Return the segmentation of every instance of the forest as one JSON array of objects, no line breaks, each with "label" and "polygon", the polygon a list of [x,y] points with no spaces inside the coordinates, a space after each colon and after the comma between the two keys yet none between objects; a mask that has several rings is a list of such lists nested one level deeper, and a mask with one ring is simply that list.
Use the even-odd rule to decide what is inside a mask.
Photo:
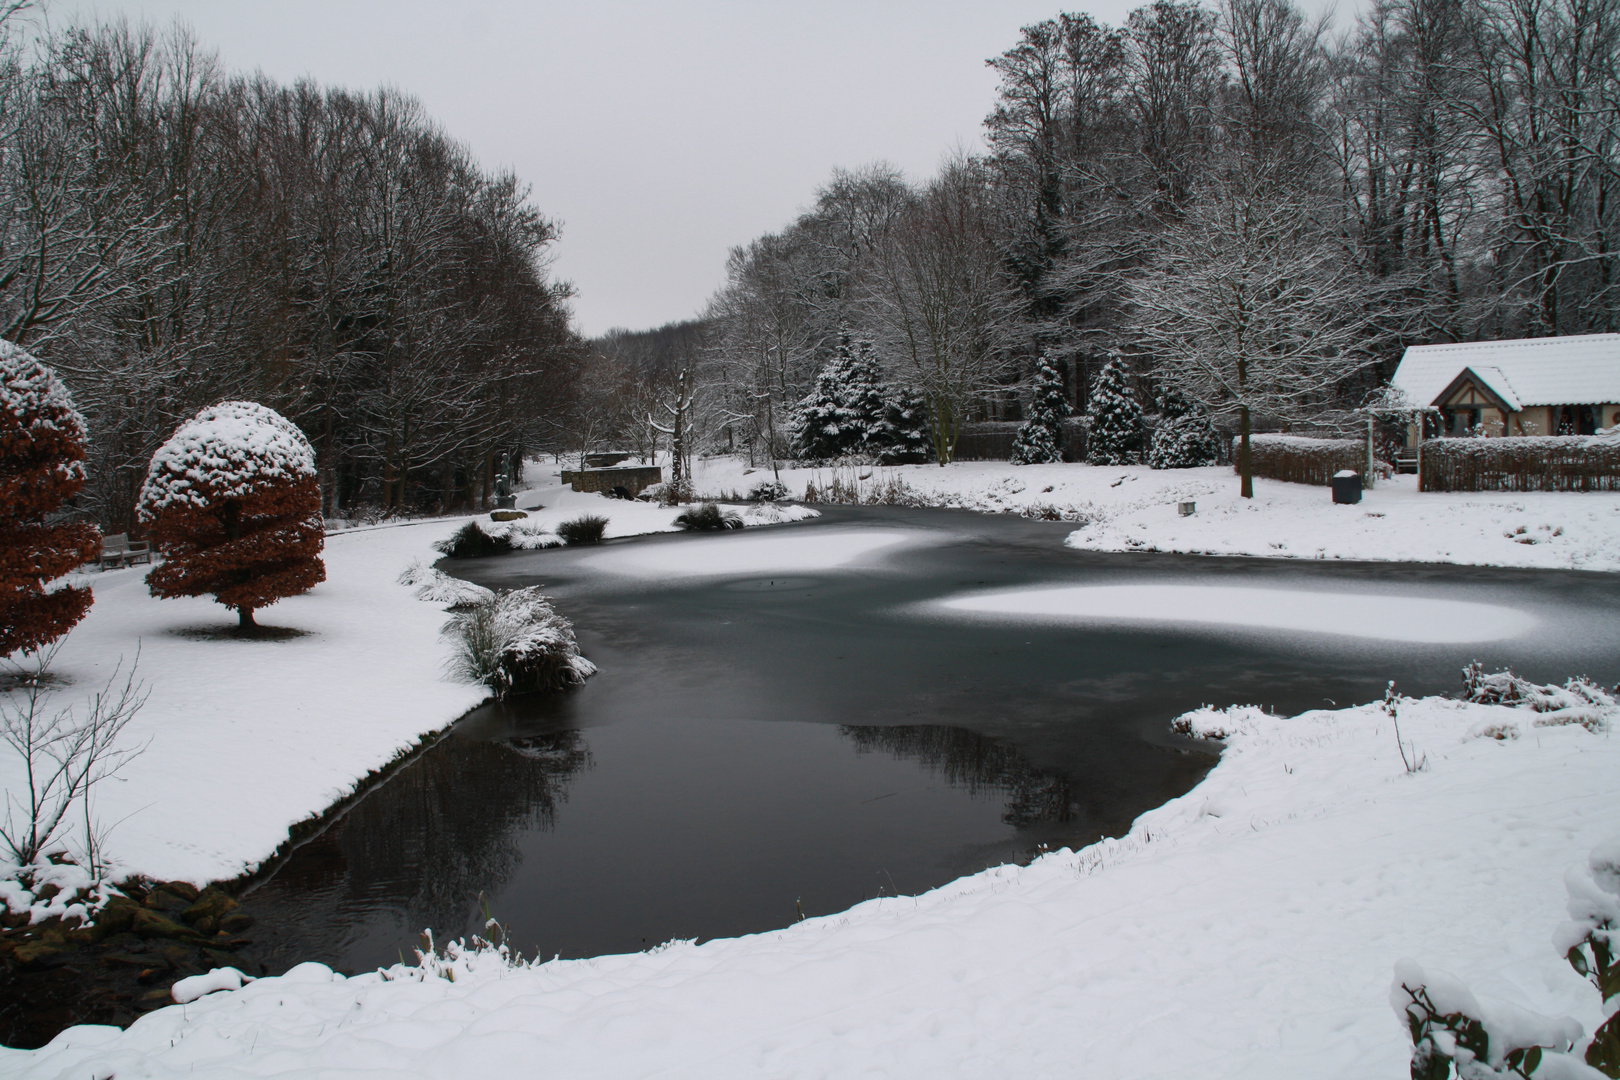
[{"label": "forest", "polygon": [[113,23],[44,31],[23,4],[7,4],[0,37],[0,336],[36,354],[62,375],[89,424],[88,482],[79,508],[111,531],[128,529],[152,452],[197,409],[233,397],[264,403],[297,423],[315,447],[324,512],[331,516],[365,507],[438,512],[486,499],[499,453],[537,445],[549,437],[578,380],[584,349],[569,324],[568,289],[547,273],[557,227],[529,203],[526,186],[514,175],[486,172],[408,97],[388,89],[367,93],[225,73],[189,33]]},{"label": "forest", "polygon": [[[692,408],[711,442],[774,457],[806,456],[795,418],[846,335],[868,348],[889,384],[924,400],[933,456],[948,461],[964,422],[1021,418],[1043,353],[1062,377],[1067,402],[1084,410],[1103,365],[1117,356],[1149,413],[1173,391],[1231,431],[1244,413],[1260,428],[1322,432],[1351,423],[1409,344],[1614,331],[1620,306],[1614,233],[1620,211],[1620,6],[1613,0],[1378,0],[1345,28],[1309,18],[1287,0],[1221,0],[1214,6],[1158,0],[1114,28],[1083,14],[1062,14],[1030,26],[990,63],[1000,80],[984,122],[987,151],[950,156],[935,176],[916,182],[883,163],[834,172],[796,221],[731,251],[725,281],[699,322],[596,342],[607,366],[665,380],[678,352],[700,391]],[[668,346],[654,365],[645,346],[661,337]]]}]

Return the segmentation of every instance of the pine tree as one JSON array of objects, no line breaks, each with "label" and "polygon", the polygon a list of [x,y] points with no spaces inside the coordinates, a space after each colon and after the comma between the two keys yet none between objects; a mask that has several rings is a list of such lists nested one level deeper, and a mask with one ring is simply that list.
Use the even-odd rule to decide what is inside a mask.
[{"label": "pine tree", "polygon": [[926,411],[917,395],[887,385],[869,340],[853,344],[848,333],[844,332],[834,356],[819,371],[814,389],[800,404],[794,434],[796,451],[805,458],[827,460],[863,454],[876,460],[891,460],[920,452],[926,456]]},{"label": "pine tree", "polygon": [[38,649],[62,636],[84,616],[93,600],[90,588],[67,586],[49,589],[51,582],[100,554],[100,535],[93,526],[82,523],[47,523],[47,518],[85,484],[86,428],[67,390],[53,370],[19,347],[0,339],[0,508],[0,642],[0,657]]},{"label": "pine tree", "polygon": [[857,415],[850,403],[854,394],[852,369],[855,362],[848,332],[842,334],[836,354],[818,371],[814,388],[799,404],[793,432],[794,447],[801,457],[821,460],[838,458],[853,452],[864,440],[865,430],[856,423]]},{"label": "pine tree", "polygon": [[932,446],[929,434],[928,414],[926,400],[920,392],[910,386],[889,386],[885,395],[882,448],[878,452],[878,460],[885,464],[920,464],[927,460]]},{"label": "pine tree", "polygon": [[1153,433],[1147,460],[1150,468],[1157,469],[1201,467],[1216,464],[1219,454],[1218,437],[1206,413],[1172,386],[1163,392],[1159,400],[1160,422]]},{"label": "pine tree", "polygon": [[255,626],[253,612],[282,598],[304,592],[326,578],[319,555],[325,540],[313,450],[301,431],[275,411],[253,402],[233,401],[207,408],[182,425],[154,455],[139,499],[138,516],[150,528],[155,545],[165,560],[146,577],[151,593],[161,598],[211,594],[218,602],[237,611],[243,632]]},{"label": "pine tree", "polygon": [[1145,441],[1145,427],[1141,408],[1127,382],[1123,360],[1115,357],[1105,365],[1092,389],[1088,410],[1088,446],[1086,460],[1093,465],[1135,464],[1140,461]]},{"label": "pine tree", "polygon": [[1061,376],[1044,351],[1037,362],[1032,401],[1028,417],[1016,436],[1010,458],[1012,465],[1062,462],[1062,421],[1072,411],[1064,394]]}]

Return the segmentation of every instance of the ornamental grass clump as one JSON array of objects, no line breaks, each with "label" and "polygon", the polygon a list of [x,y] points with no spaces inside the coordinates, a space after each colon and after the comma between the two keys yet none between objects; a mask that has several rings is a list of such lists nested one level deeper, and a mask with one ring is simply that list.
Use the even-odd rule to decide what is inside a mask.
[{"label": "ornamental grass clump", "polygon": [[788,498],[789,492],[787,486],[776,479],[757,484],[749,491],[746,497],[747,501],[756,503],[781,501]]},{"label": "ornamental grass clump", "polygon": [[602,542],[608,521],[606,517],[598,515],[585,515],[560,523],[556,528],[556,533],[569,546],[597,544]]},{"label": "ornamental grass clump", "polygon": [[237,612],[242,633],[254,631],[254,610],[308,590],[326,578],[320,554],[325,540],[313,448],[300,430],[274,410],[250,401],[229,401],[205,409],[179,427],[153,456],[137,506],[138,520],[149,529],[154,546],[165,560],[146,576],[150,593],[159,598],[212,595],[217,602]]},{"label": "ornamental grass clump", "polygon": [[673,519],[673,523],[688,531],[715,531],[744,528],[744,522],[735,512],[723,511],[715,502],[705,502],[678,515]]},{"label": "ornamental grass clump", "polygon": [[536,586],[499,593],[456,614],[444,625],[443,634],[455,643],[455,651],[448,664],[451,675],[466,681],[485,684],[500,698],[515,693],[565,689],[582,683],[598,669],[580,654],[571,623],[554,609],[551,602]]},{"label": "ornamental grass clump", "polygon": [[449,538],[436,544],[435,548],[450,558],[461,559],[483,557],[506,553],[514,549],[514,545],[509,535],[504,532],[498,535],[492,535],[484,531],[477,521],[468,521]]},{"label": "ornamental grass clump", "polygon": [[85,483],[86,427],[57,374],[23,350],[0,339],[0,508],[0,626],[0,657],[39,649],[58,639],[82,618],[93,600],[90,588],[70,586],[49,587],[51,582],[100,554],[100,534],[91,524],[53,521],[62,503],[76,494]]}]

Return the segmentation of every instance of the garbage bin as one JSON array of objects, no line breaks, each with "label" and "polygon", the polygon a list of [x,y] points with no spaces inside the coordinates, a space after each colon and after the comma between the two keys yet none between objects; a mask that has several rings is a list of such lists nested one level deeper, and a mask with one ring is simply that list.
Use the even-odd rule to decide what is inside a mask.
[{"label": "garbage bin", "polygon": [[1353,470],[1346,469],[1335,473],[1332,478],[1332,496],[1334,504],[1358,504],[1361,498],[1362,482],[1360,474]]}]

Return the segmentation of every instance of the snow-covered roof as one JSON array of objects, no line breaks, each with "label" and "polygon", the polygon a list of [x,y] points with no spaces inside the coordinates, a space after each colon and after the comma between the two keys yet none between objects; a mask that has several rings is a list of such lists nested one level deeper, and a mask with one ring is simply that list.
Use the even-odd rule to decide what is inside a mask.
[{"label": "snow-covered roof", "polygon": [[1392,389],[1400,392],[1411,406],[1430,406],[1466,368],[1471,368],[1480,381],[1515,409],[1535,405],[1593,404],[1620,402],[1620,334],[1611,333],[1559,337],[1417,346],[1408,347],[1390,382]]}]

